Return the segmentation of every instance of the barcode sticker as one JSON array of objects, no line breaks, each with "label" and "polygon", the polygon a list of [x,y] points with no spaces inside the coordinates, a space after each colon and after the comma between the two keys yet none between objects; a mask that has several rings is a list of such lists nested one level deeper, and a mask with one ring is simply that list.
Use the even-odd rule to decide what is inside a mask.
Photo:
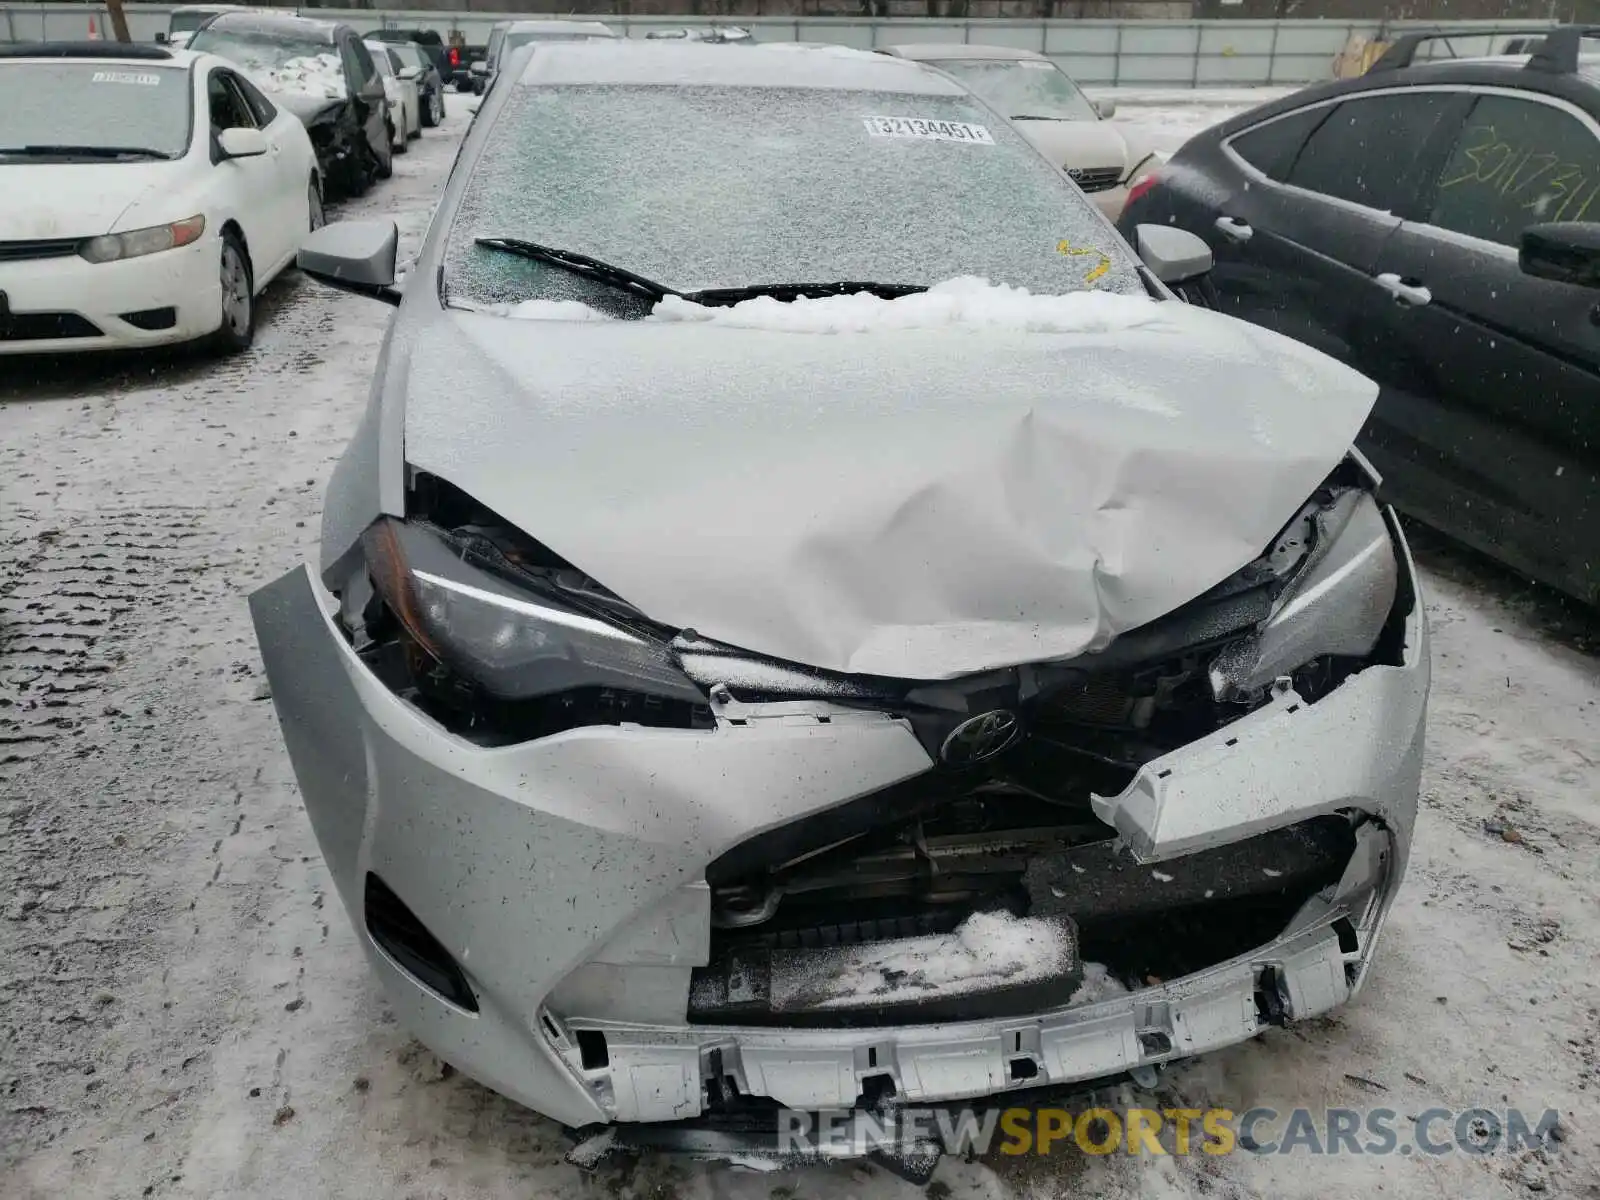
[{"label": "barcode sticker", "polygon": [[147,86],[159,86],[161,82],[160,74],[114,71],[99,71],[92,74],[91,83],[129,84]]},{"label": "barcode sticker", "polygon": [[909,138],[994,145],[992,136],[986,126],[961,122],[931,119],[884,116],[869,116],[861,118],[871,137]]}]

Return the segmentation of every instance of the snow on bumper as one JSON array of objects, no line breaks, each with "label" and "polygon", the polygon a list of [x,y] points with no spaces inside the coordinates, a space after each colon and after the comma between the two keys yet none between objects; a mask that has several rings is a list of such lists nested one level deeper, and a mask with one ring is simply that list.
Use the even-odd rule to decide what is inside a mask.
[{"label": "snow on bumper", "polygon": [[[850,1107],[871,1075],[889,1075],[905,1101],[941,1100],[1093,1078],[1242,1041],[1277,1019],[1302,1019],[1337,1007],[1361,985],[1408,852],[1418,790],[1428,658],[1420,604],[1409,615],[1401,665],[1368,667],[1313,705],[1288,692],[1222,731],[1150,763],[1119,796],[1097,798],[1097,808],[1140,859],[1151,862],[1339,811],[1369,814],[1341,883],[1316,895],[1270,944],[1189,975],[1107,1000],[1002,1019],[852,1029],[688,1025],[684,1016],[692,969],[707,962],[710,933],[705,867],[722,850],[767,829],[926,771],[930,760],[904,723],[878,714],[845,712],[824,724],[798,717],[699,731],[596,726],[502,748],[479,748],[445,731],[373,678],[333,625],[322,587],[304,567],[261,589],[250,601],[281,724],[314,828],[334,881],[404,1024],[443,1057],[487,1084],[569,1125],[692,1118],[704,1111],[707,1078],[796,1107]],[[470,978],[478,1009],[471,1013],[424,986],[373,941],[363,914],[369,872],[391,886]]]},{"label": "snow on bumper", "polygon": [[[185,247],[110,263],[91,263],[75,254],[0,263],[0,290],[6,297],[11,333],[4,332],[8,323],[0,318],[0,355],[162,345],[189,340],[214,331],[220,323],[220,278],[217,239],[208,237]],[[161,327],[143,328],[126,317],[171,307],[174,311],[170,325],[163,316],[146,320]]]}]

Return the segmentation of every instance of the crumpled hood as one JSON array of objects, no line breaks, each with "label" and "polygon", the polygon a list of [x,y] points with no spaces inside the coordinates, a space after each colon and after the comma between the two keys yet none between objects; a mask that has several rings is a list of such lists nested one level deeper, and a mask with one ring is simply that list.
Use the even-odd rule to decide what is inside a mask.
[{"label": "crumpled hood", "polygon": [[325,109],[338,108],[347,102],[343,99],[311,94],[305,92],[262,89],[267,91],[274,103],[287,110],[305,125]]},{"label": "crumpled hood", "polygon": [[1254,559],[1347,451],[1377,394],[1371,382],[1320,354],[1270,332],[1177,302],[1152,303],[1136,327],[1074,333],[958,328],[820,334],[663,322],[519,320],[454,310],[396,330],[387,388],[403,388],[405,460],[452,482],[658,621],[751,650],[830,670],[930,680],[1077,654],[1174,609]]},{"label": "crumpled hood", "polygon": [[97,236],[114,231],[116,222],[134,203],[155,190],[169,187],[180,163],[172,161],[97,163],[29,163],[0,165],[0,240],[23,240]]},{"label": "crumpled hood", "polygon": [[1135,153],[1142,157],[1137,149],[1130,150],[1127,140],[1117,126],[1104,121],[1069,121],[1030,120],[1014,122],[1016,129],[1044,153],[1051,162],[1063,169],[1117,167],[1124,172],[1136,165]]}]

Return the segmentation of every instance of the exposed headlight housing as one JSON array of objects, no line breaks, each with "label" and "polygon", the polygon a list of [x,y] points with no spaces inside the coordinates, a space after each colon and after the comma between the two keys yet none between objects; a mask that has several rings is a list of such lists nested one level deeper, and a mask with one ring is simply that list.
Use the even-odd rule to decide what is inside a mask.
[{"label": "exposed headlight housing", "polygon": [[1394,605],[1399,588],[1399,560],[1388,523],[1370,491],[1353,488],[1336,495],[1331,502],[1304,510],[1284,533],[1274,553],[1281,553],[1300,538],[1310,546],[1258,631],[1229,645],[1214,660],[1208,672],[1213,696],[1222,701],[1249,697],[1270,683],[1323,656],[1362,658],[1371,655]]},{"label": "exposed headlight housing", "polygon": [[197,215],[169,224],[143,228],[122,233],[104,235],[88,239],[78,245],[77,253],[90,263],[105,263],[152,254],[193,243],[201,237],[206,227],[204,215]]},{"label": "exposed headlight housing", "polygon": [[391,612],[421,650],[491,696],[504,700],[526,700],[583,687],[609,687],[703,704],[704,694],[670,661],[666,644],[604,619],[559,596],[544,593],[465,562],[459,551],[430,529],[384,517],[365,532],[362,543],[370,579]]}]

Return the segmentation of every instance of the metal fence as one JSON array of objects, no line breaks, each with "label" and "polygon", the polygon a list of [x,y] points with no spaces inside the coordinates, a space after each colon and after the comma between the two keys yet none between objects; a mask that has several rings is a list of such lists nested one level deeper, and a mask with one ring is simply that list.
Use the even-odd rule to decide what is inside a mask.
[{"label": "metal fence", "polygon": [[[864,49],[905,42],[974,43],[1023,47],[1045,53],[1083,84],[1105,86],[1193,87],[1304,83],[1331,78],[1335,58],[1353,35],[1376,35],[1378,23],[1317,20],[1252,21],[989,20],[790,18],[737,18],[760,41],[831,42]],[[89,35],[91,21],[100,36],[109,36],[105,7],[91,3],[0,3],[0,41],[81,39]],[[305,15],[345,21],[361,32],[380,26],[459,31],[469,45],[482,45],[493,22],[510,17],[559,14],[476,14],[403,10],[315,8]],[[126,9],[132,38],[148,42],[167,27],[168,7],[141,5]],[[606,22],[628,36],[643,36],[648,30],[707,23],[690,17],[605,17]],[[1489,52],[1488,37],[1458,44],[1457,53]],[[1383,28],[1391,35],[1410,26],[1430,26],[1428,22],[1391,22]]]}]

